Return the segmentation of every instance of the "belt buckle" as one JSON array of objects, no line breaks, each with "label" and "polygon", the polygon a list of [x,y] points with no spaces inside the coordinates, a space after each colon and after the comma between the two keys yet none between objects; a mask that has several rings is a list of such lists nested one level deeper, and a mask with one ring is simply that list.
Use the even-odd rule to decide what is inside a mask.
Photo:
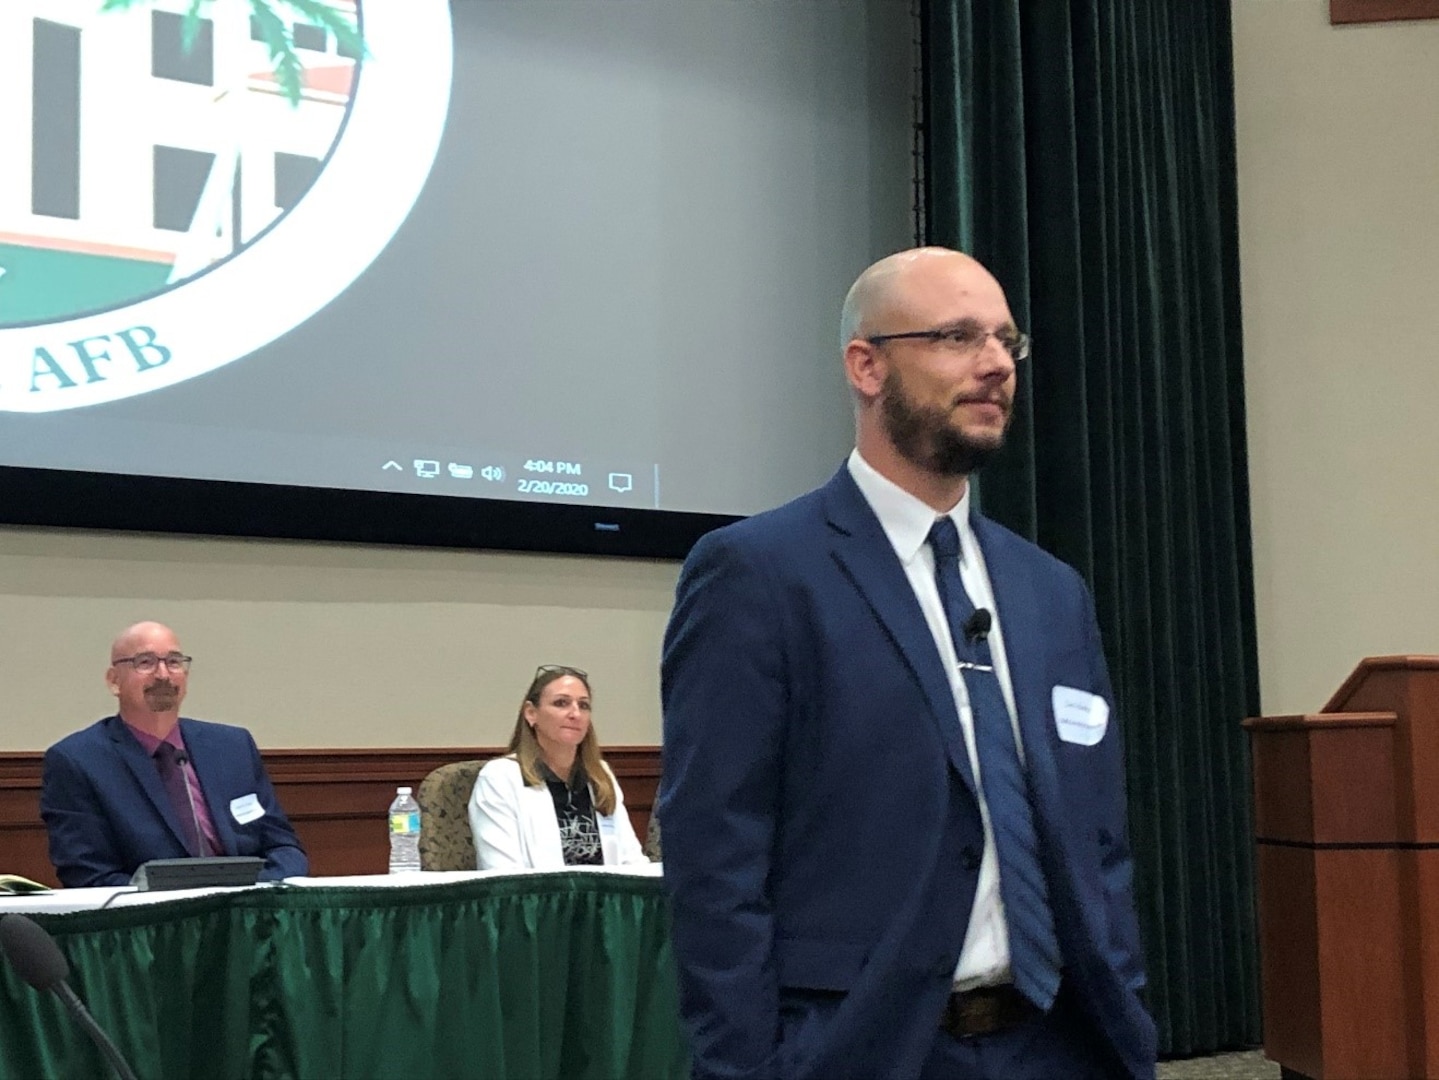
[{"label": "belt buckle", "polygon": [[958,994],[953,996],[956,1025],[969,1035],[989,1035],[999,1028],[1001,1020],[1001,1011],[999,998],[991,994],[970,994]]},{"label": "belt buckle", "polygon": [[990,1035],[1014,1025],[1021,1019],[1020,1010],[1016,1008],[1015,994],[1011,987],[984,987],[969,991],[951,993],[941,1023],[942,1028],[955,1038],[969,1038]]}]

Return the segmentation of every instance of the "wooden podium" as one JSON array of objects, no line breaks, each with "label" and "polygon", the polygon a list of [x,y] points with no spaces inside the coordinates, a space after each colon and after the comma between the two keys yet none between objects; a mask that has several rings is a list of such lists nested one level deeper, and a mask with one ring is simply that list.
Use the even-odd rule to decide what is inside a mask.
[{"label": "wooden podium", "polygon": [[1365,658],[1318,714],[1246,719],[1252,743],[1264,1045],[1266,1055],[1284,1067],[1286,1075],[1326,1080],[1401,1080],[1439,1076],[1439,656],[1398,656]]}]

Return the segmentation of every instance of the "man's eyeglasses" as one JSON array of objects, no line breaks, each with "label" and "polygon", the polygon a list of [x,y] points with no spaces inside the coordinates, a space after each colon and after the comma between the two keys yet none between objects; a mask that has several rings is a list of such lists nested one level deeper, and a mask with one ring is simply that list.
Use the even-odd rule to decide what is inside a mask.
[{"label": "man's eyeglasses", "polygon": [[138,674],[152,674],[163,664],[169,672],[187,672],[191,665],[193,657],[177,653],[173,653],[162,657],[151,653],[143,653],[132,656],[119,658],[112,661],[112,667],[129,663]]},{"label": "man's eyeglasses", "polygon": [[1029,358],[1031,350],[1031,337],[1013,326],[992,331],[972,322],[963,322],[952,326],[933,329],[875,335],[862,339],[875,346],[898,340],[913,340],[944,346],[958,353],[968,355],[979,351],[991,335],[1016,363]]}]

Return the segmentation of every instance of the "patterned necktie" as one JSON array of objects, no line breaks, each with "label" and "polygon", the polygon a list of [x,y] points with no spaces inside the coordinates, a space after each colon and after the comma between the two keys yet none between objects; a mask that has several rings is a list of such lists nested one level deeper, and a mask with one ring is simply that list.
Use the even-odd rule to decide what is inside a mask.
[{"label": "patterned necktie", "polygon": [[936,566],[936,580],[969,698],[983,795],[988,809],[998,855],[1001,895],[1007,920],[1013,978],[1017,989],[1040,1010],[1049,1010],[1060,982],[1061,955],[1049,902],[1025,774],[1019,758],[1014,731],[985,635],[966,632],[975,610],[963,584],[959,568],[960,539],[953,520],[946,516],[936,521],[928,535]]},{"label": "patterned necktie", "polygon": [[156,750],[154,757],[170,803],[180,828],[180,832],[189,855],[196,857],[204,853],[198,823],[191,800],[186,776],[178,758],[179,749],[169,742],[162,742]]}]

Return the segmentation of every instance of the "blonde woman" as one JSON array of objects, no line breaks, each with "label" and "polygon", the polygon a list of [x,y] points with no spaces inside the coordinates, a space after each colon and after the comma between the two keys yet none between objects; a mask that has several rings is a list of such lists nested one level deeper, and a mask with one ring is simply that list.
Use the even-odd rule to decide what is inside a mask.
[{"label": "blonde woman", "polygon": [[575,865],[611,865],[647,862],[625,808],[620,787],[603,758],[591,721],[592,700],[587,673],[575,667],[540,666],[522,703],[507,756],[488,762],[479,773],[468,809],[480,869],[559,870]]}]

